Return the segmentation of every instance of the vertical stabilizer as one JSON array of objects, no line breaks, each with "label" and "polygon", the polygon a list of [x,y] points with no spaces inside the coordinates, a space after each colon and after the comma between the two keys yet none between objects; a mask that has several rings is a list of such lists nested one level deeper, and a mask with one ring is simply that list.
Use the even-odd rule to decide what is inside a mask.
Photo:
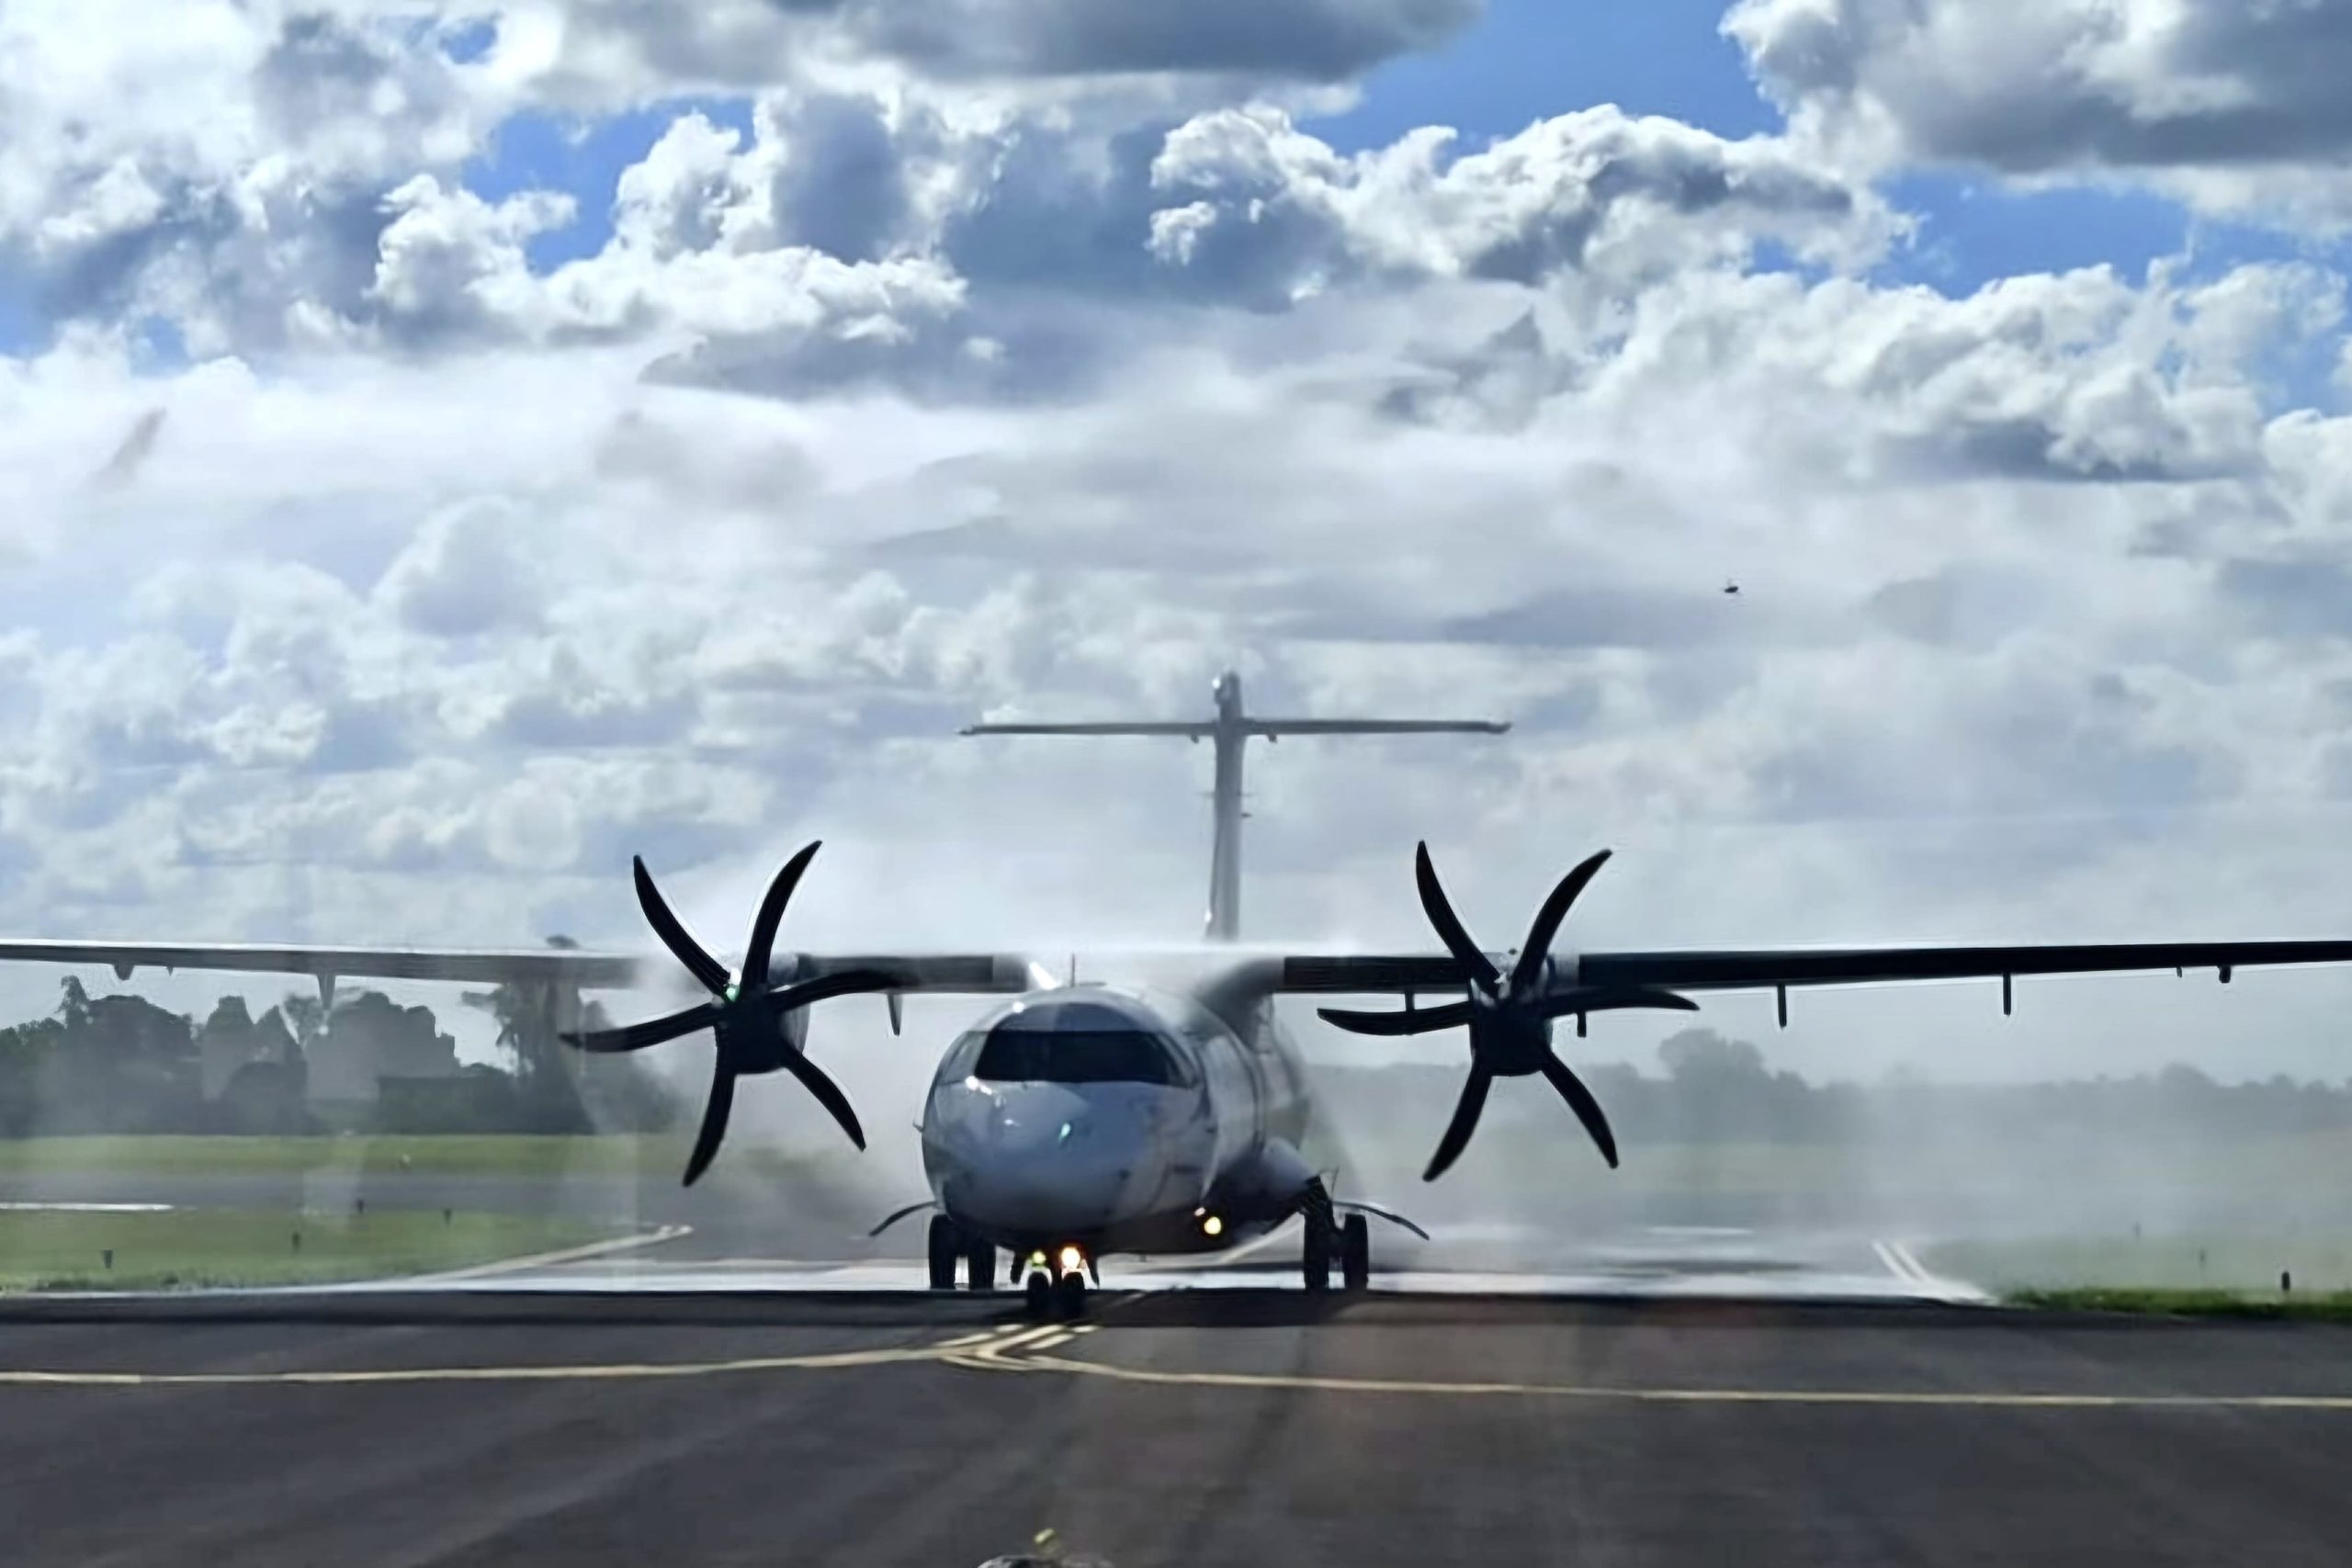
[{"label": "vertical stabilizer", "polygon": [[1227,671],[1214,683],[1215,717],[1203,721],[1049,724],[982,724],[967,727],[961,734],[1177,737],[1214,742],[1213,830],[1206,937],[1221,942],[1238,940],[1240,931],[1241,835],[1244,746],[1253,737],[1430,733],[1502,734],[1510,728],[1507,723],[1459,720],[1265,718],[1247,714],[1239,674]]}]

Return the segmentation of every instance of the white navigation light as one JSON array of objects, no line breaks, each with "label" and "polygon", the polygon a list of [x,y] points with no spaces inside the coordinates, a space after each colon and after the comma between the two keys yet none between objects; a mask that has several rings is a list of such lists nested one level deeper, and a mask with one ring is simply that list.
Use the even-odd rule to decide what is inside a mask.
[{"label": "white navigation light", "polygon": [[1206,1216],[1203,1221],[1203,1229],[1205,1235],[1212,1237],[1219,1235],[1224,1228],[1221,1217],[1213,1213]]},{"label": "white navigation light", "polygon": [[1059,1250],[1058,1262],[1063,1273],[1077,1273],[1084,1268],[1084,1255],[1077,1246],[1065,1246]]}]

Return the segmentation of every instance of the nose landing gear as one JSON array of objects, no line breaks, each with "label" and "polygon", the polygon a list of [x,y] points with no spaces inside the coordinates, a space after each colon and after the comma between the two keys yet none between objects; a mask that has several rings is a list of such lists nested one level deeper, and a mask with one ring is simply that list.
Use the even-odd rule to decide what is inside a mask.
[{"label": "nose landing gear", "polygon": [[1088,1277],[1094,1265],[1079,1247],[1065,1245],[1050,1261],[1045,1252],[1032,1253],[1025,1265],[1024,1304],[1027,1315],[1035,1319],[1075,1320],[1084,1315],[1088,1288]]}]

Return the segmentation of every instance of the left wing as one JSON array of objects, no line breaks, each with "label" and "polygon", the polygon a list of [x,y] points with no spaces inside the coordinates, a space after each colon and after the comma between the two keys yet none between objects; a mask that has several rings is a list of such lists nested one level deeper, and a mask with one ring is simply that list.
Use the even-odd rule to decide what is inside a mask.
[{"label": "left wing", "polygon": [[[554,984],[586,989],[620,988],[645,984],[670,966],[633,954],[568,948],[447,949],[263,944],[96,942],[0,939],[0,962],[107,966],[126,983],[139,968],[310,976],[328,987],[342,978],[447,981],[480,985]],[[797,980],[842,973],[877,971],[903,980],[900,992],[989,993],[1026,990],[1033,981],[1026,955],[1007,953],[909,953],[854,955],[781,953],[775,963]]]},{"label": "left wing", "polygon": [[622,987],[642,983],[650,972],[646,961],[634,955],[559,947],[515,949],[440,949],[256,944],[0,940],[0,962],[107,966],[126,983],[139,968],[277,974],[313,976],[328,983],[342,977],[451,981],[473,984],[557,983],[589,988]]}]

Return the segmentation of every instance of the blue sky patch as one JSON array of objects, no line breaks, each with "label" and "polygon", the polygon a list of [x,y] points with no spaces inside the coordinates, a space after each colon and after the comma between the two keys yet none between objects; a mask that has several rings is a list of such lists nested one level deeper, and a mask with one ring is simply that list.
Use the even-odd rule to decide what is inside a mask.
[{"label": "blue sky patch", "polygon": [[449,59],[459,64],[472,64],[483,59],[495,45],[498,30],[495,18],[481,18],[462,23],[446,31],[440,40],[440,48]]},{"label": "blue sky patch", "polygon": [[1306,127],[1344,152],[1385,145],[1415,127],[1442,123],[1461,130],[1465,151],[1519,132],[1538,120],[1611,102],[1631,114],[1668,116],[1733,139],[1778,130],[1781,118],[1755,90],[1738,48],[1718,31],[1725,0],[1489,0],[1485,19],[1437,51],[1392,62],[1371,74],[1357,107]]},{"label": "blue sky patch", "polygon": [[531,188],[562,191],[575,197],[578,211],[571,225],[533,237],[526,249],[529,265],[539,273],[599,254],[613,234],[611,206],[620,174],[639,161],[679,118],[698,111],[714,124],[738,132],[747,145],[752,133],[752,103],[747,99],[695,97],[667,100],[589,123],[575,117],[526,112],[502,122],[487,152],[469,163],[463,175],[465,186],[486,200],[496,201]]}]

